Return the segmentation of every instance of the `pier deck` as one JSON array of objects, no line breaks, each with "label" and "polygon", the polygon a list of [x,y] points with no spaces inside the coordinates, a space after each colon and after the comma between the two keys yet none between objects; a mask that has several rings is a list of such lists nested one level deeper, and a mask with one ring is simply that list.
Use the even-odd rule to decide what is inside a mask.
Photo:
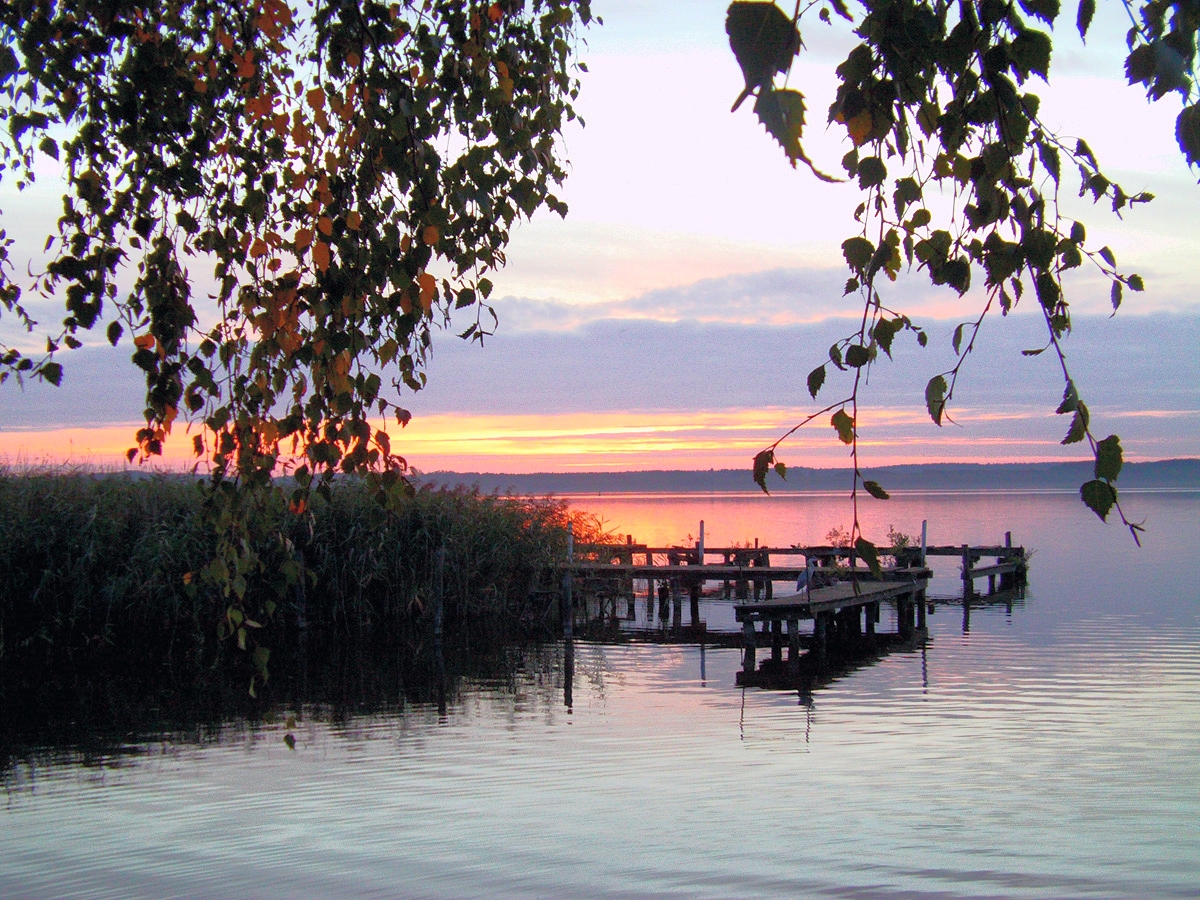
[{"label": "pier deck", "polygon": [[[866,582],[844,582],[806,592],[736,605],[734,609],[736,621],[768,621],[793,617],[810,618],[821,612],[831,612],[910,595],[925,588],[928,581],[915,579]],[[896,571],[892,570],[884,573],[888,576]]]}]

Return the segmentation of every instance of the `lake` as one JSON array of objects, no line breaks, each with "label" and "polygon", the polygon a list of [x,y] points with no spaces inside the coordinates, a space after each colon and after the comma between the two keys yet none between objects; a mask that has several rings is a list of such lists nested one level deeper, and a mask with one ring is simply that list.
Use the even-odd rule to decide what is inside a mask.
[{"label": "lake", "polygon": [[[317,704],[277,710],[267,721],[228,721],[203,733],[128,735],[121,746],[94,753],[53,746],[32,749],[5,767],[0,830],[0,896],[7,898],[346,898],[797,898],[1163,898],[1200,896],[1200,506],[1200,491],[1122,494],[1128,515],[1147,524],[1141,550],[1119,526],[1103,525],[1071,494],[907,494],[862,504],[866,534],[881,541],[890,526],[916,536],[927,519],[930,544],[1001,543],[1005,531],[1034,554],[1023,604],[974,609],[968,632],[954,607],[930,615],[927,641],[852,671],[809,693],[738,688],[739,650],[714,646],[575,643],[571,707],[566,707],[562,646],[510,648],[493,668],[461,678],[447,702],[401,702],[353,712]],[[822,543],[830,528],[851,523],[845,495],[573,497],[615,531],[654,544],[694,540],[704,519],[707,545]],[[933,595],[958,588],[955,560],[935,560]],[[729,605],[705,601],[709,627],[734,626]]]}]

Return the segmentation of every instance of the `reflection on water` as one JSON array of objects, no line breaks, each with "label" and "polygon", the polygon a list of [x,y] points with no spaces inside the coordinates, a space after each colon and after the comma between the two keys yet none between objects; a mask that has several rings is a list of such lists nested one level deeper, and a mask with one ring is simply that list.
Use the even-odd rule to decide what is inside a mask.
[{"label": "reflection on water", "polygon": [[[718,646],[585,643],[499,650],[473,669],[446,647],[444,696],[418,686],[419,672],[402,669],[399,681],[344,679],[339,694],[360,704],[305,703],[300,695],[268,720],[226,719],[204,733],[136,736],[98,753],[30,751],[8,765],[0,833],[0,897],[938,897],[1189,897],[1200,882],[1200,621],[1195,584],[1180,561],[1198,558],[1200,501],[1148,499],[1151,545],[1140,554],[1077,515],[1075,507],[1053,497],[990,505],[990,526],[1037,550],[1024,608],[973,608],[968,632],[954,608],[937,610],[924,643],[889,653],[809,693],[737,688],[740,651]],[[969,521],[956,536],[961,541],[987,537]],[[891,508],[906,516],[926,512],[907,500]]]}]

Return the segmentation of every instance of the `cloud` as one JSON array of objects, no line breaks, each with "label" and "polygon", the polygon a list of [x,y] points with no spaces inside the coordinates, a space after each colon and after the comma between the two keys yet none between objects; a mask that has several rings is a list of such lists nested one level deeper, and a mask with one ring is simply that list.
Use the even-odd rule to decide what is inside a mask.
[{"label": "cloud", "polygon": [[[808,325],[830,320],[845,323],[862,317],[862,301],[859,293],[845,294],[848,271],[842,267],[791,267],[730,274],[650,289],[626,297],[580,302],[559,299],[506,296],[494,305],[500,321],[498,333],[511,333],[573,330],[598,321],[613,320],[764,326]],[[910,315],[937,318],[976,316],[984,300],[971,294],[964,299],[948,288],[931,286],[923,276],[907,274],[880,289],[890,307]]]}]

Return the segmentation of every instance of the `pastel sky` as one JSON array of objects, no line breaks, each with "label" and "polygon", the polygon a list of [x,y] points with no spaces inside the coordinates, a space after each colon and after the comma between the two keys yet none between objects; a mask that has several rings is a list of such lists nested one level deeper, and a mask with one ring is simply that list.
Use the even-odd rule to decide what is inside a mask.
[{"label": "pastel sky", "polygon": [[[507,268],[496,276],[500,330],[482,347],[439,335],[426,391],[400,399],[416,415],[396,446],[420,470],[539,471],[738,467],[814,409],[803,380],[858,311],[856,298],[842,298],[841,241],[853,233],[854,185],[823,185],[804,170],[793,170],[746,106],[729,114],[742,80],[725,38],[723,2],[594,2],[606,25],[588,32],[581,56],[588,64],[578,108],[588,124],[565,135],[572,174],[563,194],[571,209],[566,221],[547,213],[516,229]],[[1197,275],[1200,188],[1180,158],[1174,139],[1175,99],[1152,106],[1122,79],[1122,4],[1105,3],[1085,49],[1071,28],[1062,28],[1052,70],[1053,89],[1039,84],[1044,118],[1067,134],[1085,136],[1103,165],[1131,192],[1149,189],[1158,199],[1119,218],[1104,208],[1066,197],[1065,207],[1087,223],[1090,244],[1111,246],[1122,265],[1143,275],[1148,286],[1111,319],[1107,284],[1086,272],[1067,286],[1079,320],[1067,351],[1097,429],[1121,434],[1129,458],[1150,459],[1200,455],[1200,294]],[[907,343],[872,374],[861,413],[862,452],[874,464],[922,460],[1062,460],[1082,455],[1059,444],[1068,424],[1053,413],[1063,388],[1053,360],[1018,353],[1045,343],[1033,309],[990,321],[960,383],[954,424],[936,429],[924,411],[923,384],[946,367],[954,325],[977,313],[982,296],[931,288],[916,271],[890,287],[886,300],[922,321],[933,340],[924,352]],[[139,378],[123,350],[102,346],[67,355],[63,388],[0,388],[0,456],[12,463],[70,462],[117,466],[140,418]],[[820,167],[835,173],[846,150],[844,128],[824,126],[834,67],[852,45],[844,29],[829,29],[813,20],[790,84],[810,97],[806,149]],[[28,239],[27,253],[35,256],[59,209],[53,171],[36,190],[20,195],[0,185],[5,228]],[[847,455],[827,424],[814,423],[785,445],[780,457],[795,465],[840,465]],[[185,464],[189,441],[180,434],[167,462]],[[36,317],[54,323],[62,312],[33,304]]]}]

